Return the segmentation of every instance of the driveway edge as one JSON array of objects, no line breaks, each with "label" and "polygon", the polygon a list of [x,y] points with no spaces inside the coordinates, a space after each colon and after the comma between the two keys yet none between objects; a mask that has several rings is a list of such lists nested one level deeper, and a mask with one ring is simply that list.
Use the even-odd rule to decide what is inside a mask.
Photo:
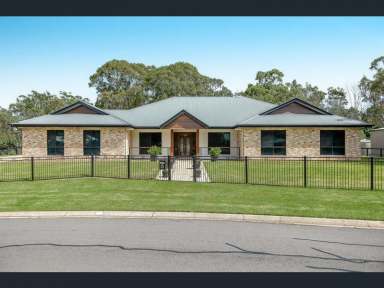
[{"label": "driveway edge", "polygon": [[143,211],[37,211],[35,212],[0,212],[0,219],[29,218],[114,218],[126,218],[149,219],[172,219],[176,220],[180,219],[201,220],[220,220],[235,221],[252,222],[276,224],[284,224],[307,225],[342,227],[359,228],[380,229],[384,229],[384,221],[359,220],[347,219],[315,218],[305,217],[283,216],[258,215],[240,214],[199,213],[191,212],[165,212]]}]

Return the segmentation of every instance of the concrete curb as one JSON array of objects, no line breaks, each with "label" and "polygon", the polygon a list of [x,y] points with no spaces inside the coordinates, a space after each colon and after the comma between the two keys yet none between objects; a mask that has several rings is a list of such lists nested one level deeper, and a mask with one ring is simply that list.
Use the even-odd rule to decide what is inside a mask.
[{"label": "concrete curb", "polygon": [[0,219],[29,218],[126,218],[149,219],[172,219],[209,220],[216,220],[239,221],[278,224],[313,225],[320,226],[344,227],[357,228],[384,229],[384,221],[353,220],[349,219],[312,218],[306,217],[273,216],[265,215],[231,214],[205,213],[183,212],[163,212],[141,211],[38,211],[34,212],[0,212]]}]

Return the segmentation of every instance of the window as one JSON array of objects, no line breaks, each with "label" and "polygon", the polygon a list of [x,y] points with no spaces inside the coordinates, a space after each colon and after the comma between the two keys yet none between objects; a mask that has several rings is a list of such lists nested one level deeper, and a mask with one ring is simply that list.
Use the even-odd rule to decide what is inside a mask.
[{"label": "window", "polygon": [[222,154],[230,154],[230,132],[209,132],[208,135],[208,146],[209,148],[216,147],[220,147],[222,152]]},{"label": "window", "polygon": [[100,155],[100,131],[94,130],[86,130],[84,131],[83,132],[83,143],[84,155]]},{"label": "window", "polygon": [[64,155],[64,131],[62,130],[48,130],[47,133],[47,154],[50,155]]},{"label": "window", "polygon": [[142,154],[148,154],[147,150],[152,146],[156,146],[161,147],[162,145],[161,137],[161,133],[160,132],[152,133],[144,132],[146,133],[140,133],[139,136],[139,153]]},{"label": "window", "polygon": [[320,154],[323,155],[345,155],[345,131],[343,130],[323,130],[321,131],[320,132]]},{"label": "window", "polygon": [[261,154],[264,155],[286,155],[286,131],[282,130],[269,130],[267,131],[261,131]]}]

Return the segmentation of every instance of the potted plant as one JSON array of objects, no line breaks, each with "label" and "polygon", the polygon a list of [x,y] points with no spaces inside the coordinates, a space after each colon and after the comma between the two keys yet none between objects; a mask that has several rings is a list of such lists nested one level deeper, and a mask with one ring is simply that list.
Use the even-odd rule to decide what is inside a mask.
[{"label": "potted plant", "polygon": [[212,147],[209,152],[210,156],[211,156],[211,160],[213,161],[217,160],[218,157],[221,153],[222,152],[220,147]]},{"label": "potted plant", "polygon": [[152,146],[148,149],[148,153],[150,156],[151,161],[155,161],[157,158],[157,156],[161,154],[161,147],[157,146]]}]

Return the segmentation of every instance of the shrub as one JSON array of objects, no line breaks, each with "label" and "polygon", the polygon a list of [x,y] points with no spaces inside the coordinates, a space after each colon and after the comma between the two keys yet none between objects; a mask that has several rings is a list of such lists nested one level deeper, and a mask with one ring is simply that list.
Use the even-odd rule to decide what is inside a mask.
[{"label": "shrub", "polygon": [[212,147],[209,152],[210,156],[215,158],[219,156],[222,152],[221,148],[217,147]]},{"label": "shrub", "polygon": [[148,150],[148,154],[150,154],[152,156],[156,156],[160,155],[162,151],[161,148],[162,147],[156,146],[151,146]]}]

